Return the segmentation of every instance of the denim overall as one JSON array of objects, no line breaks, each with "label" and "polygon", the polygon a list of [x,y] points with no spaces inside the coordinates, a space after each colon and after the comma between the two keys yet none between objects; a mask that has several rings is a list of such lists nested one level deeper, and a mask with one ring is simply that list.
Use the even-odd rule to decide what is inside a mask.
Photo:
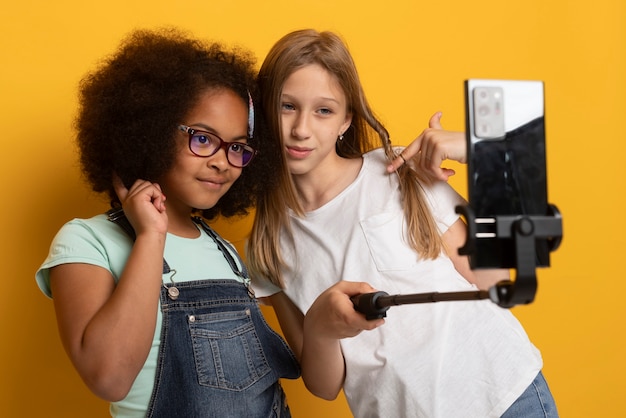
[{"label": "denim overall", "polygon": [[[234,280],[205,280],[175,283],[161,289],[160,298],[162,317],[161,337],[155,382],[146,417],[213,417],[262,418],[291,416],[279,378],[298,378],[300,371],[295,356],[280,336],[272,330],[265,321],[257,301],[248,286],[248,274],[236,251],[228,251],[226,242],[198,217],[193,219],[212,237],[235,273],[243,279],[244,283]],[[171,272],[167,262],[163,260],[163,273]],[[243,271],[239,270],[231,254],[236,255]]]},{"label": "denim overall", "polygon": [[299,374],[297,364],[291,352],[281,338],[272,331],[264,320],[255,299],[250,296],[244,284],[233,280],[205,280],[175,284],[180,293],[176,300],[171,299],[163,287],[160,296],[163,317],[159,355],[154,389],[147,413],[147,417],[263,417],[291,417],[279,379],[281,377],[296,378]]}]

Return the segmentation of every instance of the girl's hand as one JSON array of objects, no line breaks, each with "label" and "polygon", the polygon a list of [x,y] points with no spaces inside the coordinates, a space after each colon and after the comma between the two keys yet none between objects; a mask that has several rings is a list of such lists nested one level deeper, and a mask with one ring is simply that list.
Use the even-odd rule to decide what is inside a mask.
[{"label": "girl's hand", "polygon": [[138,236],[144,232],[152,231],[164,234],[167,232],[168,222],[165,203],[166,198],[158,184],[143,180],[137,180],[128,190],[124,185],[118,176],[114,174],[113,181],[113,185],[122,205],[125,215],[129,220]]},{"label": "girl's hand", "polygon": [[431,177],[441,180],[447,181],[449,177],[455,174],[455,171],[449,168],[441,167],[442,162],[446,160],[453,160],[462,163],[466,163],[467,156],[465,134],[462,132],[445,131],[440,122],[442,116],[442,112],[438,112],[433,115],[429,121],[429,127],[425,130],[410,144],[406,147],[398,157],[394,159],[387,169],[390,173],[395,171],[406,162],[410,162],[413,168],[423,170]]},{"label": "girl's hand", "polygon": [[384,319],[366,320],[364,315],[356,311],[350,298],[355,295],[377,291],[368,284],[363,282],[356,282],[340,281],[321,294],[315,301],[305,316],[305,332],[313,332],[318,338],[333,339],[341,339],[355,336],[364,330],[372,330],[385,323]]}]

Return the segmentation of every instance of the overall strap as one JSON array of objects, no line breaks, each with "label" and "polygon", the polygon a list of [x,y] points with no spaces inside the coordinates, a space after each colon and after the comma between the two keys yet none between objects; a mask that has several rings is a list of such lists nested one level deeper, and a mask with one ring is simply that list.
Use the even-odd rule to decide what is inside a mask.
[{"label": "overall strap", "polygon": [[[230,266],[232,271],[239,277],[241,278],[247,290],[250,297],[254,299],[255,297],[254,291],[251,286],[251,282],[245,264],[234,247],[213,230],[202,218],[198,216],[192,217],[193,221],[200,225],[203,229],[215,242]],[[237,258],[242,269],[240,270],[233,257],[233,253]]]},{"label": "overall strap", "polygon": [[124,213],[122,207],[119,208],[113,208],[107,211],[106,213],[108,220],[117,224],[130,236],[133,241],[137,238],[134,230],[132,226],[126,217]]},{"label": "overall strap", "polygon": [[[195,216],[191,218],[204,229],[203,230],[216,242],[219,249],[229,264],[233,272],[239,277],[247,281],[249,278],[247,270],[244,263],[238,255],[238,253],[235,248],[218,234],[199,216]],[[239,260],[239,264],[238,266],[233,256],[233,252]]]}]

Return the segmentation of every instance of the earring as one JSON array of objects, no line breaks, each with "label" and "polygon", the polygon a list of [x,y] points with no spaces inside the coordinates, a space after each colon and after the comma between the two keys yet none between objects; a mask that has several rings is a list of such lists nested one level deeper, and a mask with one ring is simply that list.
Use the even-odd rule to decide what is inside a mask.
[{"label": "earring", "polygon": [[338,138],[338,141],[341,141],[339,142],[343,141],[344,135],[342,134],[340,134]]}]

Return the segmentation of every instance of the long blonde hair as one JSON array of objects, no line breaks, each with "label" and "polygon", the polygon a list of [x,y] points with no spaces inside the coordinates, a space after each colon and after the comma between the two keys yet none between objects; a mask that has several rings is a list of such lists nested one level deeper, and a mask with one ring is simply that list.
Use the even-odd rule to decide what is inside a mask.
[{"label": "long blonde hair", "polygon": [[[291,237],[289,217],[289,208],[298,216],[304,216],[304,211],[298,200],[293,181],[287,166],[281,141],[280,113],[282,88],[287,78],[297,69],[313,64],[320,65],[333,75],[345,93],[352,118],[352,124],[337,145],[337,154],[346,158],[361,158],[365,152],[382,146],[388,159],[392,160],[396,155],[389,138],[389,133],[371,110],[362,87],[355,64],[345,44],[339,36],[331,32],[323,32],[307,29],[292,32],[284,36],[272,47],[261,67],[258,78],[262,112],[268,125],[270,136],[266,140],[277,142],[281,160],[273,182],[276,186],[258,199],[255,218],[248,244],[247,258],[252,274],[265,278],[283,288],[282,270],[285,265],[281,255],[280,244],[281,230],[285,229],[287,239]],[[426,197],[420,183],[429,180],[404,164],[398,171],[403,208],[407,223],[409,244],[421,257],[433,259],[439,255],[443,246],[437,227],[426,201]]]}]

